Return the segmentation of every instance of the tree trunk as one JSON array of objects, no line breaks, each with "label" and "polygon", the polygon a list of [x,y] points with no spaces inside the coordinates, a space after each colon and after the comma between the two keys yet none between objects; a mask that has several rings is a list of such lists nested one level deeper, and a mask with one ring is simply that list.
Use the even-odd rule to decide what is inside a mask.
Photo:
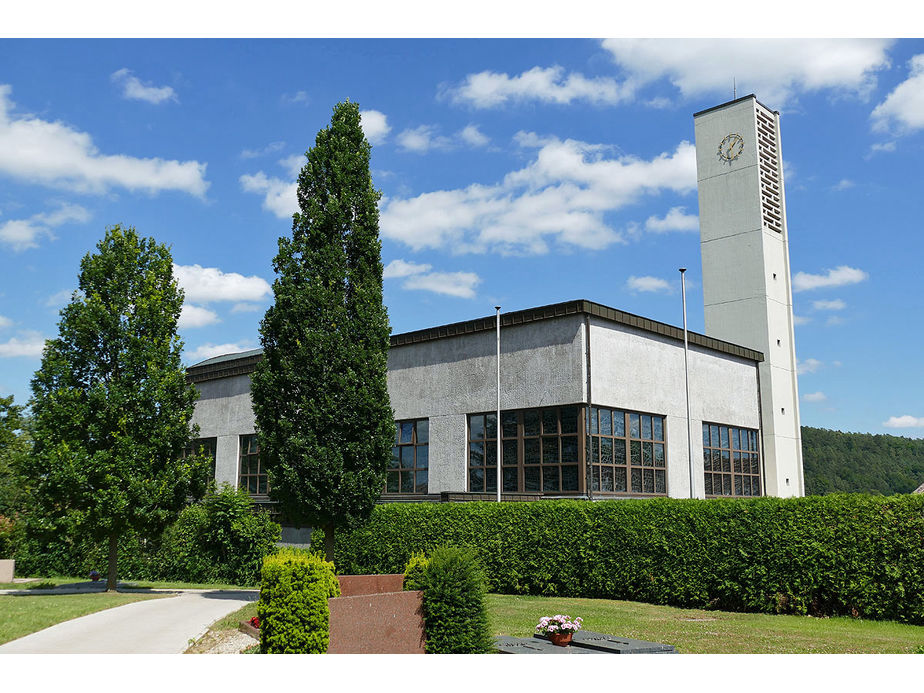
[{"label": "tree trunk", "polygon": [[115,591],[117,587],[117,571],[118,549],[118,534],[112,534],[109,538],[108,574],[107,579],[107,591]]},{"label": "tree trunk", "polygon": [[326,560],[333,563],[334,561],[334,552],[335,542],[334,538],[335,526],[332,522],[324,526],[325,542],[325,548]]}]

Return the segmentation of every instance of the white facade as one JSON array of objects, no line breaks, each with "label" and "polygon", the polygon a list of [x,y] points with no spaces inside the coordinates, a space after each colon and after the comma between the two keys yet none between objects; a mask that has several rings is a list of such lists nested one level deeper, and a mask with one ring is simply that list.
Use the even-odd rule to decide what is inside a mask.
[{"label": "white facade", "polygon": [[766,108],[751,95],[694,115],[696,142],[705,326],[708,335],[742,344],[762,352],[766,360],[760,365],[763,452],[767,493],[783,497],[804,495],[801,438],[791,285],[780,140],[779,114]]}]

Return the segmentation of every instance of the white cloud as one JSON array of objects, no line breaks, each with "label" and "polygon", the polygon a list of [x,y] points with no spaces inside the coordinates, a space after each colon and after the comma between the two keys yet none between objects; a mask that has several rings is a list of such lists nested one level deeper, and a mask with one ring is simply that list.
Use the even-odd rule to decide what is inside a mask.
[{"label": "white cloud", "polygon": [[874,143],[871,147],[869,156],[876,153],[881,152],[894,152],[896,148],[897,144],[894,140],[882,143]]},{"label": "white cloud", "polygon": [[869,275],[863,270],[843,265],[833,269],[828,269],[825,274],[811,274],[799,271],[793,278],[793,291],[797,292],[822,288],[829,288],[843,286],[858,283],[868,279]]},{"label": "white cloud", "polygon": [[36,358],[41,356],[45,343],[45,338],[39,333],[31,330],[19,332],[19,336],[11,338],[5,342],[0,343],[0,358],[17,357],[27,357]]},{"label": "white cloud", "polygon": [[483,147],[490,143],[490,138],[483,134],[475,124],[469,124],[458,133],[458,137],[465,143],[474,147]]},{"label": "white cloud", "polygon": [[883,102],[876,106],[871,115],[873,130],[877,132],[895,132],[902,134],[924,128],[924,53],[913,57],[909,62],[909,77],[892,91]]},{"label": "white cloud", "polygon": [[125,67],[111,74],[111,81],[122,86],[122,94],[124,98],[132,100],[139,100],[154,104],[158,104],[170,100],[178,102],[178,98],[173,88],[168,86],[158,87],[144,84]]},{"label": "white cloud", "polygon": [[292,94],[283,94],[281,98],[286,103],[301,103],[308,104],[310,99],[307,92],[303,90],[299,90]]},{"label": "white cloud", "polygon": [[19,252],[32,248],[38,247],[38,241],[41,237],[54,238],[52,229],[71,222],[84,223],[90,219],[90,213],[84,208],[78,205],[70,204],[63,204],[51,212],[39,213],[27,219],[9,220],[0,225],[0,243],[7,245],[15,252]]},{"label": "white cloud", "polygon": [[833,300],[821,300],[815,301],[811,304],[815,310],[828,311],[834,311],[846,309],[846,303],[838,298]]},{"label": "white cloud", "polygon": [[447,150],[453,148],[453,143],[449,138],[442,136],[436,134],[436,127],[429,125],[422,125],[412,129],[407,129],[401,132],[397,137],[398,144],[403,150],[418,153],[425,153],[432,149]]},{"label": "white cloud", "polygon": [[270,284],[262,278],[255,275],[247,277],[237,273],[226,273],[218,268],[201,266],[197,264],[186,266],[173,264],[174,276],[185,293],[185,299],[199,303],[206,303],[214,301],[258,301],[271,294],[272,290]]},{"label": "white cloud", "polygon": [[699,227],[698,216],[694,214],[685,214],[685,207],[672,207],[663,218],[652,216],[647,219],[645,223],[646,230],[655,233],[662,233],[674,231],[698,231]]},{"label": "white cloud", "polygon": [[46,307],[55,308],[59,308],[69,303],[73,293],[73,289],[66,289],[57,292],[48,297],[44,304]]},{"label": "white cloud", "polygon": [[237,313],[258,312],[263,308],[260,305],[252,303],[245,302],[241,302],[235,304],[232,308],[230,313]]},{"label": "white cloud", "polygon": [[167,190],[181,191],[203,198],[210,184],[204,179],[206,164],[193,161],[164,160],[159,158],[136,158],[122,154],[110,155],[101,154],[89,134],[79,131],[60,121],[50,122],[28,115],[12,116],[11,86],[0,84],[0,173],[22,180],[84,193],[102,194],[114,187],[144,191],[152,194]]},{"label": "white cloud", "polygon": [[0,315],[0,329],[9,327],[13,324],[12,320],[4,316]]},{"label": "white cloud", "polygon": [[578,72],[565,75],[564,67],[556,66],[545,68],[537,66],[516,76],[488,71],[468,75],[460,85],[443,89],[442,94],[456,103],[462,103],[479,108],[488,108],[501,106],[509,102],[537,101],[546,103],[569,104],[576,100],[596,104],[614,105],[630,99],[634,93],[634,83],[620,83],[609,77],[588,78]]},{"label": "white cloud", "polygon": [[271,212],[280,218],[290,218],[298,210],[297,195],[297,183],[293,181],[288,181],[273,177],[268,177],[262,170],[254,174],[245,174],[239,177],[242,188],[245,192],[259,193],[264,196],[262,207],[266,210]]},{"label": "white cloud", "polygon": [[269,154],[277,152],[284,148],[286,142],[278,141],[271,143],[260,149],[243,149],[239,157],[246,159],[258,158]]},{"label": "white cloud", "polygon": [[463,298],[473,298],[475,294],[475,287],[482,282],[478,274],[467,272],[433,272],[431,273],[411,275],[402,285],[403,289],[418,290],[423,290]]},{"label": "white cloud", "polygon": [[221,322],[218,316],[215,312],[205,308],[187,303],[184,303],[178,323],[178,327],[182,329],[200,327]]},{"label": "white cloud", "polygon": [[671,284],[666,280],[651,276],[630,276],[626,282],[626,288],[633,292],[670,293],[674,292]]},{"label": "white cloud", "polygon": [[822,362],[813,358],[809,358],[804,361],[797,359],[797,374],[801,375],[805,374],[814,373],[823,366]]},{"label": "white cloud", "polygon": [[845,178],[840,180],[837,184],[832,187],[832,191],[833,190],[838,192],[847,190],[855,187],[855,183],[850,180]]},{"label": "white cloud", "polygon": [[297,178],[307,161],[305,154],[294,154],[279,160],[278,164],[284,168],[292,178],[297,179]]},{"label": "white cloud", "polygon": [[882,423],[882,426],[888,428],[917,428],[924,427],[924,417],[920,417],[920,418],[909,415],[904,415],[900,416],[892,416],[886,421]]},{"label": "white cloud", "polygon": [[206,343],[197,347],[194,351],[184,353],[185,360],[192,364],[218,356],[237,353],[254,349],[246,342],[244,343],[228,343],[218,344]]},{"label": "white cloud", "polygon": [[794,325],[803,325],[807,324],[811,322],[811,318],[803,316],[793,315],[793,319]]},{"label": "white cloud", "polygon": [[801,92],[835,90],[839,95],[849,91],[864,98],[875,85],[875,73],[889,66],[887,51],[893,41],[880,39],[607,39],[601,43],[627,75],[627,83],[637,87],[666,78],[686,97],[728,93],[735,79],[739,94],[756,93],[764,104],[780,109]]},{"label": "white cloud", "polygon": [[826,401],[827,397],[823,392],[819,391],[814,393],[807,393],[802,396],[802,399],[807,402],[819,402]]},{"label": "white cloud", "polygon": [[394,259],[384,268],[383,279],[400,278],[427,272],[431,269],[431,265],[427,264],[419,264],[398,259]]},{"label": "white cloud", "polygon": [[364,135],[369,142],[374,145],[382,143],[392,128],[387,124],[387,116],[379,111],[373,110],[360,111],[360,122]]},{"label": "white cloud", "polygon": [[383,237],[399,241],[416,250],[424,248],[449,248],[455,253],[496,251],[504,254],[523,253],[539,254],[549,252],[549,239],[567,245],[590,249],[600,249],[624,240],[623,235],[604,223],[604,214],[634,203],[643,196],[669,191],[682,194],[695,190],[695,153],[693,145],[684,141],[673,152],[661,154],[648,161],[629,156],[607,158],[608,147],[552,137],[541,138],[533,133],[518,133],[516,139],[520,146],[538,148],[534,159],[524,168],[508,173],[500,184],[489,186],[476,184],[460,189],[428,192],[409,199],[393,198],[383,201],[380,222]]},{"label": "white cloud", "polygon": [[844,324],[845,320],[839,316],[830,316],[825,322],[825,326],[835,326],[839,325]]}]

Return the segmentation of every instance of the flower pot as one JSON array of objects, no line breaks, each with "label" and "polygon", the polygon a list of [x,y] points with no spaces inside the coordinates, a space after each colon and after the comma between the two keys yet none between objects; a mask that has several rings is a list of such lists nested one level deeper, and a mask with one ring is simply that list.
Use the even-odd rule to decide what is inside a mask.
[{"label": "flower pot", "polygon": [[560,646],[567,646],[571,643],[573,634],[572,632],[566,632],[564,633],[550,633],[549,638],[553,645]]}]

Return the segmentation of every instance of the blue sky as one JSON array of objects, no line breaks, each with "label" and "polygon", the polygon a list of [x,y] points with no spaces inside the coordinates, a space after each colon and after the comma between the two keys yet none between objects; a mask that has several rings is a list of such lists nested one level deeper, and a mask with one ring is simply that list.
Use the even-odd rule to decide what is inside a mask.
[{"label": "blue sky", "polygon": [[357,100],[372,147],[373,179],[383,194],[381,223],[386,303],[395,333],[492,314],[497,302],[509,311],[582,297],[671,324],[682,323],[678,267],[687,266],[690,328],[703,331],[692,113],[732,99],[732,84],[781,112],[803,424],[845,430],[924,436],[921,284],[924,136],[924,41],[916,40],[472,40],[3,40],[0,46],[0,390],[25,403],[44,339],[55,336],[58,313],[75,287],[80,259],[102,238],[106,226],[121,222],[170,245],[188,304],[181,329],[187,362],[258,346],[257,325],[269,302],[276,237],[289,232],[296,170],[336,101]]}]

